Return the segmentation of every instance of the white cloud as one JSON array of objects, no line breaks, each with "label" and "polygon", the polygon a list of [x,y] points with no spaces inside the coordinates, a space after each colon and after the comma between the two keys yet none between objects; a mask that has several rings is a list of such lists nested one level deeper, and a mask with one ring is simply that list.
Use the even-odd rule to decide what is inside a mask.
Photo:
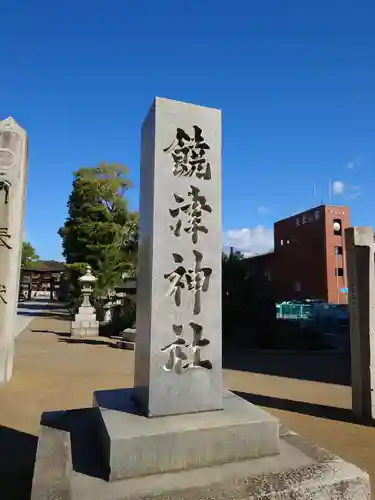
[{"label": "white cloud", "polygon": [[259,214],[265,214],[269,213],[269,208],[265,206],[259,206],[257,210]]},{"label": "white cloud", "polygon": [[355,185],[350,187],[350,193],[349,198],[354,199],[359,197],[360,195],[361,197],[361,186],[357,185]]},{"label": "white cloud", "polygon": [[246,256],[251,256],[268,252],[273,250],[274,245],[273,234],[273,229],[259,225],[253,228],[232,229],[226,232],[224,236],[224,244],[225,248],[233,247],[234,250],[242,252]]},{"label": "white cloud", "polygon": [[360,167],[363,162],[363,156],[357,156],[357,157],[353,159],[346,164],[346,167],[349,169],[354,169]]},{"label": "white cloud", "polygon": [[345,187],[344,183],[341,181],[334,181],[332,187],[333,194],[339,195],[344,193]]}]

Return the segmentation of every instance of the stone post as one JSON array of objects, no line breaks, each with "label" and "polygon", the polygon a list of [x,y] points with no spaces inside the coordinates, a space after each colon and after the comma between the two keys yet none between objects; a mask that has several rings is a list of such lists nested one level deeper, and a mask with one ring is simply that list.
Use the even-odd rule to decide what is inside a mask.
[{"label": "stone post", "polygon": [[14,332],[18,303],[22,249],[27,173],[27,162],[28,150],[26,133],[11,117],[0,122],[0,383],[9,381],[12,375],[14,351]]},{"label": "stone post", "polygon": [[71,325],[71,336],[77,336],[81,337],[90,336],[98,336],[99,332],[99,322],[97,321],[95,308],[90,304],[90,297],[93,291],[93,285],[98,279],[91,273],[91,267],[87,264],[86,273],[79,278],[82,288],[83,301]]},{"label": "stone post", "polygon": [[350,327],[351,359],[352,411],[361,418],[375,418],[375,398],[373,390],[375,379],[375,309],[374,238],[372,229],[368,227],[353,227],[346,230],[345,234],[349,296]]},{"label": "stone post", "polygon": [[[134,499],[254,499],[370,499],[369,475],[322,450],[300,441],[296,434],[283,429],[276,418],[230,391],[222,390],[221,375],[221,266],[222,252],[220,211],[221,123],[220,111],[157,97],[143,126],[142,134],[139,269],[137,280],[137,327],[134,388],[94,391],[93,403],[96,408],[91,420],[86,411],[56,412],[44,415],[38,446],[33,483],[32,500],[58,498]],[[86,470],[79,473],[74,461],[75,453],[69,450],[78,449]]]},{"label": "stone post", "polygon": [[142,127],[141,155],[140,232],[137,286],[137,309],[135,369],[135,392],[144,413],[150,417],[222,409],[221,280],[221,111],[157,97]]}]

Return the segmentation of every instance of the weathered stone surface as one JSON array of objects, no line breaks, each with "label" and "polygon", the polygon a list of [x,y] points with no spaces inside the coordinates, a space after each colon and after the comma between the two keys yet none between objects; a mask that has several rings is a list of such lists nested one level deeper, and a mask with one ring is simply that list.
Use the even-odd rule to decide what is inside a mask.
[{"label": "weathered stone surface", "polygon": [[128,328],[120,332],[119,336],[120,336],[125,340],[129,342],[135,342],[136,340],[136,329],[134,328]]},{"label": "weathered stone surface", "polygon": [[264,411],[229,391],[225,392],[223,410],[153,418],[148,418],[140,414],[132,399],[133,389],[126,390],[98,391],[94,394],[94,403],[98,408],[102,421],[102,428],[98,429],[110,473],[109,480],[114,481],[120,479],[214,464],[272,455],[279,453],[279,421]]},{"label": "weathered stone surface", "polygon": [[37,451],[32,488],[31,500],[71,500],[70,487],[70,480],[72,469],[72,462],[70,436],[69,432],[44,426],[41,426]]},{"label": "weathered stone surface", "polygon": [[374,392],[375,384],[375,289],[374,240],[372,228],[368,227],[355,227],[347,229],[345,234],[349,296],[351,361],[352,407],[354,413],[362,418],[375,418],[375,396]]},{"label": "weathered stone surface", "polygon": [[22,248],[25,202],[27,170],[27,139],[25,131],[17,125],[12,117],[0,122],[0,383],[9,381],[12,375],[14,351],[14,332],[19,291],[20,272]]},{"label": "weathered stone surface", "polygon": [[135,389],[146,416],[158,416],[222,409],[221,299],[221,111],[166,99],[156,98],[143,125],[142,135],[140,213],[139,273],[137,279],[137,331],[135,367]]},{"label": "weathered stone surface", "polygon": [[[32,500],[68,498],[72,500],[233,500],[329,500],[333,499],[348,500],[367,500],[371,499],[369,477],[365,472],[318,447],[310,445],[299,438],[296,434],[283,431],[280,437],[280,455],[214,465],[209,467],[200,467],[110,482],[105,481],[99,477],[83,473],[81,469],[90,470],[89,462],[95,459],[92,449],[87,445],[86,463],[85,467],[77,466],[73,458],[72,467],[68,465],[70,460],[63,454],[65,461],[56,462],[53,432],[60,436],[63,431],[51,429],[52,434],[42,433],[40,446],[51,453],[38,454],[36,462],[36,470],[48,469],[50,463],[59,464],[60,472],[55,469],[54,474],[49,474],[50,482],[42,481],[43,487],[33,491]],[[51,496],[48,492],[57,490],[55,484],[64,485],[66,494],[72,496]],[[75,423],[77,435],[84,434],[87,424],[86,419],[81,419],[81,427]],[[60,481],[69,470],[69,481]],[[67,428],[63,441],[68,442],[69,433]]]}]

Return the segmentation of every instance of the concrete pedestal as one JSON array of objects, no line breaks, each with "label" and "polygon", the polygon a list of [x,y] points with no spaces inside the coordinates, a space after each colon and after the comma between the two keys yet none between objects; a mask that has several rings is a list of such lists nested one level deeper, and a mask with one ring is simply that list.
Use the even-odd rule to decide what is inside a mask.
[{"label": "concrete pedestal", "polygon": [[153,418],[148,418],[140,414],[133,398],[133,389],[98,391],[94,393],[94,403],[97,407],[100,415],[98,433],[110,481],[203,466],[279,454],[279,421],[261,409],[230,392],[226,391],[223,398],[223,410]]},{"label": "concrete pedestal", "polygon": [[[42,424],[36,458],[31,500],[183,500],[253,500],[320,499],[367,500],[371,498],[369,478],[365,472],[318,447],[303,442],[296,434],[278,428],[277,420],[255,407],[239,400],[236,396],[225,394],[223,398],[227,422],[219,419],[208,412],[192,415],[146,418],[135,414],[119,415],[121,409],[96,408],[45,413],[42,417]],[[95,401],[112,407],[117,391],[96,392]]]}]

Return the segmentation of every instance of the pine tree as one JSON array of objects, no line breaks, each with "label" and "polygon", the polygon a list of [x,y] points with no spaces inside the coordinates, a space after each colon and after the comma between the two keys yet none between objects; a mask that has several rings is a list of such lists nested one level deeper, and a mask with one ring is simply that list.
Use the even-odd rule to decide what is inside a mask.
[{"label": "pine tree", "polygon": [[96,168],[82,168],[75,172],[72,190],[68,203],[68,216],[63,227],[58,232],[62,239],[63,253],[67,263],[72,270],[82,272],[88,263],[98,278],[96,293],[102,295],[113,289],[121,280],[121,275],[125,272],[134,269],[136,259],[138,218],[136,213],[129,211],[124,195],[131,186],[128,176],[128,170],[124,165],[100,163]]},{"label": "pine tree", "polygon": [[28,268],[33,267],[34,264],[39,261],[39,257],[36,253],[36,249],[32,246],[30,242],[23,241],[22,248],[22,253],[21,264],[24,268]]}]

